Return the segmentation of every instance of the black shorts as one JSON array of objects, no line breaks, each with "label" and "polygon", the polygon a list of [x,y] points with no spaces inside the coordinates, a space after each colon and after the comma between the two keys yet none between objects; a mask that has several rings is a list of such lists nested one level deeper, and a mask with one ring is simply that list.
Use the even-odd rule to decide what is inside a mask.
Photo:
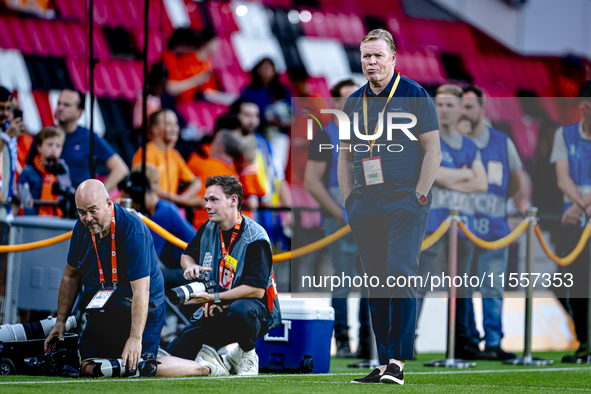
[{"label": "black shorts", "polygon": [[[89,320],[81,337],[79,345],[81,360],[85,360],[91,358],[100,358],[115,359],[120,358],[129,336],[131,325],[131,310],[118,309],[114,311],[104,312],[92,312],[87,315]],[[142,354],[150,352],[155,358],[160,344],[161,332],[165,322],[165,304],[163,304],[149,312],[143,334],[142,341]]]}]

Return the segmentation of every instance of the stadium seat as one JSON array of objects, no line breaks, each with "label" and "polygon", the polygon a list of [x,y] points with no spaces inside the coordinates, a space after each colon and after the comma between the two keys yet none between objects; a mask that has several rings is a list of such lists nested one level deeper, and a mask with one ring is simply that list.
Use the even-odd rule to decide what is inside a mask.
[{"label": "stadium seat", "polygon": [[[262,5],[252,2],[241,2],[234,4],[234,8],[239,5],[245,5],[248,10],[245,15],[240,16],[236,15],[234,20],[242,35],[251,38],[261,38],[272,37],[273,35],[267,11]],[[214,19],[214,26],[217,28],[222,28],[217,23],[214,13],[218,13],[220,16],[220,23],[229,23],[230,18],[233,16],[234,12],[224,12],[226,10],[219,6],[214,6],[213,1],[210,10],[212,13],[212,19]],[[232,31],[231,26],[224,26],[230,34]]]},{"label": "stadium seat", "polygon": [[245,72],[238,68],[239,69],[227,70],[222,70],[218,71],[218,75],[223,88],[227,92],[240,94],[244,89],[250,82],[250,74]]},{"label": "stadium seat", "polygon": [[32,44],[30,41],[29,36],[26,32],[22,19],[11,17],[7,19],[7,28],[10,30],[12,39],[14,40],[15,48],[19,50],[26,55],[30,55],[34,54],[34,49]]},{"label": "stadium seat", "polygon": [[313,77],[324,77],[330,86],[342,79],[347,78],[351,75],[351,71],[345,49],[340,43],[333,39],[328,39],[307,37],[303,36],[298,39],[297,46],[303,63],[308,74]]},{"label": "stadium seat", "polygon": [[52,110],[49,101],[49,91],[44,91],[34,90],[32,93],[35,101],[38,112],[40,116],[41,122],[43,127],[50,126],[54,125],[55,123]]},{"label": "stadium seat", "polygon": [[207,135],[212,133],[215,125],[215,119],[227,111],[227,107],[222,105],[215,104],[204,101],[193,101],[195,102],[190,102],[177,106],[177,109],[188,125],[191,125],[195,127],[201,135]]},{"label": "stadium seat", "polygon": [[0,84],[11,91],[18,90],[23,90],[27,91],[31,90],[31,79],[23,56],[19,51],[8,49],[6,50],[0,50]]},{"label": "stadium seat", "polygon": [[202,12],[201,7],[201,3],[194,2],[193,0],[184,0],[185,5],[186,5],[185,9],[190,20],[192,30],[201,31],[206,27],[206,20]]},{"label": "stadium seat", "polygon": [[[158,61],[162,58],[165,48],[164,37],[162,36],[163,32],[156,30],[150,30],[148,38],[148,61],[150,65]],[[133,31],[133,35],[135,42],[135,46],[142,54],[144,46],[144,32],[142,27]]]},{"label": "stadium seat", "polygon": [[211,18],[214,29],[220,37],[228,37],[235,31],[239,30],[236,21],[234,20],[233,9],[229,3],[223,2],[212,2],[214,1],[208,3],[207,9]]},{"label": "stadium seat", "polygon": [[281,73],[286,70],[286,65],[280,45],[276,37],[265,37],[253,38],[242,34],[242,32],[232,34],[231,39],[232,45],[241,67],[245,71],[250,71],[263,57],[268,57],[272,59],[278,72]]},{"label": "stadium seat", "polygon": [[59,12],[61,19],[78,21],[82,22],[86,20],[87,13],[86,10],[86,2],[78,0],[52,0]]},{"label": "stadium seat", "polygon": [[40,131],[42,127],[42,122],[38,112],[36,103],[34,98],[30,90],[18,90],[17,95],[20,108],[22,109],[23,113],[26,118],[26,122],[25,122],[27,130],[30,134],[36,135]]}]

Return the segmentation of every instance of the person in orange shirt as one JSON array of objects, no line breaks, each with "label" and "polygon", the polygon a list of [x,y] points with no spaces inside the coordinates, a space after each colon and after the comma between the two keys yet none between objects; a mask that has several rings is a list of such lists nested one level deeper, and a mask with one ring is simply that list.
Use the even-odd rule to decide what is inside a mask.
[{"label": "person in orange shirt", "polygon": [[[187,163],[189,167],[198,178],[204,180],[212,176],[231,175],[238,179],[239,177],[235,164],[235,160],[239,160],[243,152],[243,142],[242,137],[239,133],[229,130],[219,130],[215,136],[211,144],[207,144],[192,153]],[[197,230],[204,223],[208,221],[209,217],[207,213],[204,209],[196,209],[193,219],[193,225]],[[199,196],[204,196],[205,192],[203,187]]]},{"label": "person in orange shirt", "polygon": [[[159,184],[156,190],[159,198],[171,201],[180,206],[200,208],[205,205],[204,199],[198,195],[202,185],[200,181],[195,177],[178,151],[174,147],[178,139],[179,131],[178,120],[174,112],[170,110],[160,110],[150,116],[149,123],[151,141],[146,144],[146,162],[157,168],[159,173]],[[133,158],[132,165],[135,166],[142,163],[142,148],[140,147]]]},{"label": "person in orange shirt", "polygon": [[168,44],[168,50],[164,55],[163,61],[169,73],[169,78],[166,84],[166,88],[169,94],[176,97],[177,104],[189,102],[194,100],[197,94],[202,93],[209,90],[214,91],[218,89],[212,74],[212,68],[211,55],[216,49],[217,40],[209,40],[205,37],[189,29],[178,29],[170,38]]}]

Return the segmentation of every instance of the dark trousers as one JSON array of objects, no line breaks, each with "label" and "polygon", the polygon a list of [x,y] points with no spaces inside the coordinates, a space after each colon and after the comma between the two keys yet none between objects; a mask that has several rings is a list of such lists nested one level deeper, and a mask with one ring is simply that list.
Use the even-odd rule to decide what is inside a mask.
[{"label": "dark trousers", "polygon": [[226,313],[221,315],[208,318],[202,318],[193,322],[182,331],[177,339],[173,341],[167,351],[177,357],[194,360],[204,343],[217,349],[237,341],[243,351],[249,351],[255,348],[257,340],[267,333],[268,319],[266,308],[260,300],[254,299],[240,299],[231,303]]},{"label": "dark trousers", "polygon": [[[569,288],[563,286],[555,288],[555,292],[571,315],[574,322],[577,339],[583,344],[587,342],[588,336],[588,326],[589,322],[588,311],[588,306],[589,268],[591,263],[590,258],[589,243],[588,241],[581,254],[569,265],[559,269],[563,276],[568,273],[572,275],[573,286]],[[571,253],[577,244],[582,234],[583,230],[577,225],[565,225],[562,228],[556,240],[557,255],[563,257]]]},{"label": "dark trousers", "polygon": [[[421,245],[427,223],[430,202],[423,206],[415,199],[414,192],[398,200],[386,199],[370,200],[352,194],[347,200],[346,205],[350,225],[359,249],[364,271],[368,278],[369,292],[369,304],[380,363],[382,365],[388,364],[388,359],[409,360],[414,359],[414,339],[417,319],[416,296],[416,284],[409,284],[409,278],[418,276],[418,264]],[[388,285],[399,278],[406,281],[406,285],[396,286]],[[371,277],[377,277],[372,283]]]}]

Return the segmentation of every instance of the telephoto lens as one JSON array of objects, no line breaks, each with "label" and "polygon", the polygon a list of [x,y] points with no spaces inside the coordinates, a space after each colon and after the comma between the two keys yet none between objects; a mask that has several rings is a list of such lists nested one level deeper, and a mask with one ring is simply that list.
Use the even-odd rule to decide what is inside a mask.
[{"label": "telephoto lens", "polygon": [[172,304],[177,305],[183,303],[190,300],[190,293],[200,293],[206,291],[206,285],[202,282],[197,281],[185,285],[176,287],[171,289],[166,292],[166,294]]},{"label": "telephoto lens", "polygon": [[[56,320],[53,316],[37,322],[32,322],[21,324],[7,324],[0,326],[0,341],[4,342],[11,341],[22,341],[36,339],[45,339],[49,334],[55,325]],[[77,327],[77,321],[75,316],[70,316],[67,320],[65,330],[68,331]]]},{"label": "telephoto lens", "polygon": [[122,359],[96,359],[92,362],[96,364],[93,370],[93,375],[100,378],[135,377],[147,377],[156,375],[157,367],[158,363],[155,359],[151,357],[146,360],[144,359],[145,355],[143,355],[139,362],[135,371],[129,371],[126,365],[124,368]]}]

